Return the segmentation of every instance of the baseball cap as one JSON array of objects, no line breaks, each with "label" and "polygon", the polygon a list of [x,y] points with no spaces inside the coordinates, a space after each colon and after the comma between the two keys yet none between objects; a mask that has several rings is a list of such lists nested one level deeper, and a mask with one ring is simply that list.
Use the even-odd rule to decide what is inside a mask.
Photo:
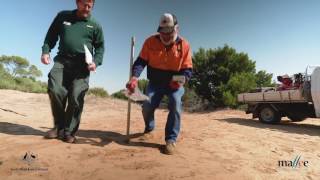
[{"label": "baseball cap", "polygon": [[176,25],[178,24],[177,19],[175,15],[170,13],[165,13],[161,16],[160,20],[159,25],[157,32],[170,33],[174,31]]}]

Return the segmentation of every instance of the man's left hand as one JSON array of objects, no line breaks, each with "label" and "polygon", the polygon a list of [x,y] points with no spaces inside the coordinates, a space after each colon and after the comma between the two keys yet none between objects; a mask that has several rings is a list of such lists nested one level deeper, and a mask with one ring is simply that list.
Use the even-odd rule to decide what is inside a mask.
[{"label": "man's left hand", "polygon": [[95,72],[96,71],[96,67],[95,63],[92,63],[88,65],[88,70],[90,71],[94,71]]}]

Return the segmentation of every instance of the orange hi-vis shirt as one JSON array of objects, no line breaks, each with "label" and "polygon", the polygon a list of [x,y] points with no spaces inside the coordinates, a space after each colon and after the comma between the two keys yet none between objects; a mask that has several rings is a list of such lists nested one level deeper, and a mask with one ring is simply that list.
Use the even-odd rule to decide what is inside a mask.
[{"label": "orange hi-vis shirt", "polygon": [[139,56],[135,62],[132,69],[132,75],[138,78],[146,65],[147,65],[147,77],[150,81],[150,83],[160,85],[168,85],[172,79],[173,75],[184,75],[188,81],[192,75],[192,54],[190,46],[188,42],[184,39],[178,36],[178,37],[174,44],[170,46],[166,46],[161,42],[159,34],[155,34],[148,38],[144,43],[141,51]]},{"label": "orange hi-vis shirt", "polygon": [[188,42],[184,39],[180,37],[177,40],[172,46],[166,47],[161,41],[159,35],[153,35],[146,40],[140,53],[139,57],[147,62],[148,65],[154,68],[162,70],[174,71],[178,72],[182,69],[192,68],[192,54],[190,46]]}]

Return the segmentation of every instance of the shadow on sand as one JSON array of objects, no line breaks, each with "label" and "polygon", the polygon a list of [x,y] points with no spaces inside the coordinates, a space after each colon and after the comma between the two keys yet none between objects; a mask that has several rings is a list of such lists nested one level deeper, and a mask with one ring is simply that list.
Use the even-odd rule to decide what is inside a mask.
[{"label": "shadow on sand", "polygon": [[279,131],[287,133],[300,134],[312,136],[320,136],[320,126],[316,125],[308,124],[304,124],[296,123],[288,121],[283,121],[279,124],[264,124],[260,122],[257,120],[252,119],[236,118],[228,118],[224,119],[218,119],[216,120],[223,121],[229,123],[235,124],[257,128],[266,129],[270,129],[274,131]]},{"label": "shadow on sand", "polygon": [[[140,141],[136,141],[135,138],[138,138],[144,134],[142,133],[137,133],[129,135],[129,138],[125,135],[115,132],[110,131],[90,130],[79,130],[76,135],[77,139],[76,144],[88,144],[102,147],[111,143],[112,142],[125,146],[132,146],[143,147],[154,148],[159,149],[162,153],[163,147],[163,145],[155,143],[152,143]],[[29,126],[11,123],[5,122],[0,122],[0,133],[12,135],[27,135],[44,136],[46,133],[37,129],[35,129]],[[51,128],[44,127],[40,127],[45,129],[49,129]],[[131,140],[134,139],[134,141]]]}]

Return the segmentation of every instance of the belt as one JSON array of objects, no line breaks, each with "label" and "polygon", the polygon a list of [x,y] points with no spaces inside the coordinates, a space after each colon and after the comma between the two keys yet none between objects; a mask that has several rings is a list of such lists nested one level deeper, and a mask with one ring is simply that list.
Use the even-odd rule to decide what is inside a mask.
[{"label": "belt", "polygon": [[62,64],[67,68],[80,68],[80,69],[88,67],[85,61],[85,56],[80,55],[82,54],[75,55],[65,54],[60,54],[60,52],[55,60]]},{"label": "belt", "polygon": [[58,53],[58,55],[66,58],[75,59],[84,59],[85,58],[85,54],[83,53],[74,54],[64,53]]}]

